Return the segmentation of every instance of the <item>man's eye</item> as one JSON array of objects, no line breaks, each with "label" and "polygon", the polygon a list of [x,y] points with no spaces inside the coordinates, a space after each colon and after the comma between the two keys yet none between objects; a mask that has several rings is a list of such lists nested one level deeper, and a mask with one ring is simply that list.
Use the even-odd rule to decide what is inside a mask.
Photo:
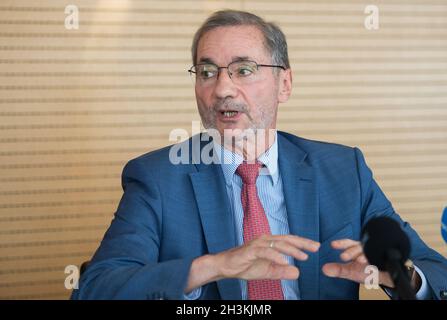
[{"label": "man's eye", "polygon": [[203,70],[200,74],[201,78],[206,79],[207,79],[211,78],[215,76],[215,73],[213,71]]},{"label": "man's eye", "polygon": [[248,76],[252,74],[253,74],[254,70],[252,68],[248,67],[240,67],[238,70],[238,75],[241,76]]}]

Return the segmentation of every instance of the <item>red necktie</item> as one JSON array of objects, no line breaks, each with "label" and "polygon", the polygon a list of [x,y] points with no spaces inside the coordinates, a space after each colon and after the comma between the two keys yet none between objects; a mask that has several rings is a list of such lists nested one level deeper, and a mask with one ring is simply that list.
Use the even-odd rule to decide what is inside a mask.
[{"label": "red necktie", "polygon": [[[243,232],[244,242],[246,243],[262,235],[271,233],[268,220],[257,193],[256,182],[262,164],[258,162],[256,163],[248,163],[244,162],[237,168],[236,172],[241,178],[243,182],[241,193],[242,208],[244,213],[243,224]],[[249,300],[282,300],[284,299],[280,280],[249,280],[247,283]]]}]

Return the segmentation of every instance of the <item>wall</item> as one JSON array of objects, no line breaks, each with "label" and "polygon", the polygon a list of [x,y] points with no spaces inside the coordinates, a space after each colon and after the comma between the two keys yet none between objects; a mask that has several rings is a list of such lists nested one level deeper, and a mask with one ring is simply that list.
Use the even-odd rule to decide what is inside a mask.
[{"label": "wall", "polygon": [[[143,153],[169,144],[168,135],[173,128],[191,129],[191,121],[198,120],[191,81],[186,71],[191,65],[189,48],[193,34],[201,22],[215,9],[230,8],[250,10],[280,24],[287,35],[294,80],[293,98],[280,107],[279,128],[304,137],[356,146],[363,150],[377,180],[400,214],[413,225],[427,243],[446,256],[447,248],[440,236],[440,215],[447,201],[447,1],[397,0],[381,1],[288,1],[160,1],[76,0],[14,1],[2,0],[0,6],[0,299],[29,298],[67,299],[71,291],[64,289],[65,265],[78,264],[91,257],[110,222],[121,195],[120,174],[126,161]],[[365,6],[374,3],[380,10],[380,30],[367,30],[364,26]],[[65,7],[68,3],[77,5],[80,11],[79,30],[68,30],[64,27]],[[377,293],[365,292],[362,297],[384,297]]]}]

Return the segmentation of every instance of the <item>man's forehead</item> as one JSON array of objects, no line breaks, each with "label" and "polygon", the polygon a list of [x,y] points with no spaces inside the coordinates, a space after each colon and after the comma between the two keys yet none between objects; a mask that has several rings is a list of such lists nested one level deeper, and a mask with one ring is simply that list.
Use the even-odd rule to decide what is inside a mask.
[{"label": "man's forehead", "polygon": [[212,29],[204,33],[201,37],[199,44],[205,45],[209,43],[216,45],[217,44],[225,44],[229,42],[242,44],[245,43],[252,45],[255,44],[263,45],[264,37],[261,31],[257,27],[253,26],[221,26]]},{"label": "man's forehead", "polygon": [[[255,60],[255,58],[251,56],[245,55],[243,56],[232,56],[230,62],[244,61],[251,60]],[[201,63],[208,63],[217,64],[217,61],[214,60],[213,57],[205,56],[203,56],[199,58],[198,62]]]},{"label": "man's forehead", "polygon": [[267,53],[265,48],[264,37],[261,31],[256,26],[226,26],[213,29],[205,33],[200,39],[197,52],[197,62],[205,62],[216,63],[217,57],[215,56],[225,57],[226,62],[230,62],[244,60],[255,60],[259,59]]}]

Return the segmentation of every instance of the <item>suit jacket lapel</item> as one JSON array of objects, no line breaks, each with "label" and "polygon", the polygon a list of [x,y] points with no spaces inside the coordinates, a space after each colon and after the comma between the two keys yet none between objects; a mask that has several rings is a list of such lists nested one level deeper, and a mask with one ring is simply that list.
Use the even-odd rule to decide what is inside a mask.
[{"label": "suit jacket lapel", "polygon": [[[316,182],[314,178],[313,168],[305,161],[307,154],[297,146],[289,141],[278,132],[278,146],[279,166],[283,187],[290,232],[292,234],[317,241],[319,241],[319,220],[318,199],[316,189]],[[295,264],[300,270],[299,284],[301,299],[318,299],[319,295],[319,257],[318,253],[311,253],[308,260],[303,262],[295,260]]]},{"label": "suit jacket lapel", "polygon": [[[195,196],[199,211],[207,246],[210,254],[213,254],[227,250],[237,245],[236,239],[234,218],[231,212],[223,174],[219,164],[207,164],[200,163],[196,165],[198,171],[190,174],[190,178],[193,186]],[[239,281],[236,279],[227,279],[216,282],[222,299],[226,299],[241,300],[241,295]],[[199,149],[202,150],[203,146]]]}]

